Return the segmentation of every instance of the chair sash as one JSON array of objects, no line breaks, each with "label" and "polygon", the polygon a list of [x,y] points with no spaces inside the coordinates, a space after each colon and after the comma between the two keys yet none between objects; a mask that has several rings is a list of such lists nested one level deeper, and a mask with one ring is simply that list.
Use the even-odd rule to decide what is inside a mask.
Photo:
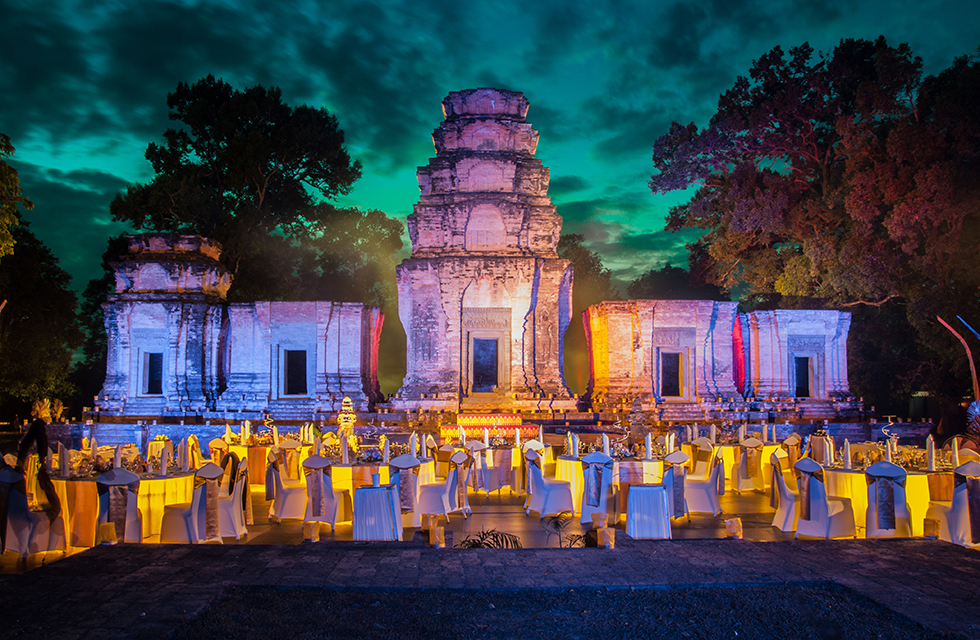
[{"label": "chair sash", "polygon": [[213,479],[206,479],[196,475],[195,480],[195,489],[203,484],[205,493],[204,498],[204,504],[205,520],[204,524],[205,540],[220,538],[219,517],[218,511],[219,481],[217,478]]},{"label": "chair sash", "polygon": [[876,476],[866,471],[866,478],[868,485],[875,484],[876,520],[877,529],[887,530],[896,529],[895,484],[905,487],[906,477],[897,478],[882,476]]},{"label": "chair sash", "polygon": [[718,469],[717,490],[717,494],[721,496],[725,495],[726,485],[725,465],[721,459],[717,459],[714,466]]},{"label": "chair sash", "polygon": [[778,479],[782,477],[782,471],[781,464],[778,457],[774,456],[771,459],[771,474],[770,497],[770,507],[776,509],[779,503]]},{"label": "chair sash", "polygon": [[455,487],[457,499],[456,504],[461,507],[466,504],[468,474],[473,462],[472,457],[467,457],[466,461],[460,464],[450,461],[450,474],[453,469],[457,470],[456,483]]},{"label": "chair sash", "polygon": [[510,484],[511,479],[512,459],[512,450],[508,448],[506,449],[493,449],[492,452],[494,464],[493,473],[496,477],[497,481],[493,483],[494,487],[499,488]]},{"label": "chair sash", "polygon": [[680,513],[684,511],[685,499],[684,467],[681,465],[675,465],[671,464],[665,467],[665,473],[673,473],[672,479],[673,503],[674,507],[673,512],[675,517]]},{"label": "chair sash", "polygon": [[811,505],[810,501],[811,495],[811,487],[810,483],[813,481],[824,482],[824,476],[823,469],[818,470],[811,473],[797,469],[800,473],[799,483],[800,503],[800,514],[798,518],[809,521],[811,514]]},{"label": "chair sash", "polygon": [[268,501],[274,500],[275,496],[275,488],[274,471],[280,471],[279,459],[277,455],[270,449],[268,454],[265,481],[265,500]]},{"label": "chair sash", "polygon": [[760,463],[760,457],[762,453],[762,447],[749,447],[741,444],[736,450],[737,457],[736,464],[740,466],[743,455],[746,459],[746,466],[748,478],[755,478],[759,475],[761,466]]},{"label": "chair sash", "polygon": [[607,472],[611,476],[613,469],[613,465],[612,461],[605,463],[594,462],[592,463],[587,463],[583,461],[582,464],[585,484],[584,491],[586,502],[590,507],[599,507],[601,500],[601,493],[603,482],[603,474]]},{"label": "chair sash", "polygon": [[324,475],[327,469],[312,469],[304,468],[304,472],[306,476],[308,497],[311,507],[311,515],[314,517],[320,517],[326,512],[325,487]]},{"label": "chair sash", "polygon": [[228,491],[229,495],[233,493],[235,483],[238,478],[238,470],[240,465],[240,461],[238,455],[232,451],[228,451],[221,458],[219,465],[222,469],[226,469],[229,463],[231,464],[230,471],[228,474]]},{"label": "chair sash", "polygon": [[100,496],[108,494],[108,504],[107,521],[114,524],[116,535],[119,540],[124,540],[126,536],[126,526],[129,500],[138,500],[139,479],[127,485],[105,485],[99,482],[96,483],[98,492]]},{"label": "chair sash", "polygon": [[980,478],[976,477],[964,476],[960,474],[954,473],[954,488],[964,484],[967,495],[967,503],[971,534],[971,542],[974,544],[980,543]]},{"label": "chair sash", "polygon": [[711,448],[703,449],[697,445],[693,452],[694,453],[694,457],[692,469],[696,470],[698,468],[698,464],[702,461],[706,463],[706,470],[710,472],[710,468],[713,452]]},{"label": "chair sash", "polygon": [[788,468],[795,471],[795,466],[800,458],[800,449],[799,444],[788,444],[783,443],[782,446],[787,453],[788,463],[787,461]]},{"label": "chair sash", "polygon": [[398,470],[398,487],[401,510],[411,512],[415,510],[417,499],[417,485],[415,478],[417,473],[418,467]]},{"label": "chair sash", "polygon": [[[42,490],[35,493],[35,498],[52,524],[61,512],[61,504],[47,470],[47,465],[45,460],[48,450],[48,442],[45,423],[41,420],[35,420],[19,443],[18,448],[16,469],[23,470],[28,461],[32,459],[29,453],[32,444],[36,446],[37,455],[35,477],[35,484]],[[27,496],[26,482],[24,492]]]},{"label": "chair sash", "polygon": [[474,483],[474,489],[479,490],[488,491],[487,483],[486,479],[488,474],[487,467],[486,455],[489,450],[472,451],[474,463],[474,467],[477,471]]}]

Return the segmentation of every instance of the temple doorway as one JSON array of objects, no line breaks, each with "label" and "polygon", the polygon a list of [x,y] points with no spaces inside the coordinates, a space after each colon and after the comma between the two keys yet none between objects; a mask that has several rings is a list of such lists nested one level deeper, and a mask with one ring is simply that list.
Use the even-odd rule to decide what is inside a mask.
[{"label": "temple doorway", "polygon": [[472,392],[477,393],[491,393],[496,391],[498,386],[498,349],[499,341],[496,339],[474,338],[473,343],[473,383]]}]

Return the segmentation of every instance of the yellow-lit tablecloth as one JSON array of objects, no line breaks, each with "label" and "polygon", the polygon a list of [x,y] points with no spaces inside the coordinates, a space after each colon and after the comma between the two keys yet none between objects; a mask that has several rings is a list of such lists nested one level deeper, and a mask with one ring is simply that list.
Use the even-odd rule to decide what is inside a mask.
[{"label": "yellow-lit tablecloth", "polygon": [[[272,445],[259,445],[245,446],[233,444],[229,446],[229,450],[237,455],[240,460],[247,457],[248,461],[249,484],[264,484],[269,450]],[[295,482],[301,480],[302,474],[301,470],[303,461],[312,454],[313,445],[304,445],[296,449],[297,454],[296,467],[290,470],[283,482]],[[370,484],[370,476],[368,479]]]},{"label": "yellow-lit tablecloth", "polygon": [[[613,460],[613,483],[620,485],[620,513],[625,513],[628,490],[622,488],[631,484],[650,484],[660,482],[663,471],[663,462],[659,460]],[[584,474],[581,459],[563,455],[558,457],[556,461],[556,480],[569,482],[576,513],[581,513],[584,488]]]},{"label": "yellow-lit tablecloth", "polygon": [[[372,475],[376,473],[380,475],[380,484],[388,484],[390,480],[390,471],[388,464],[358,464],[350,465],[336,464],[331,466],[331,476],[335,490],[348,490],[352,496],[357,488],[372,485]],[[435,483],[436,479],[435,472],[435,460],[430,458],[422,458],[419,470],[419,486]]]},{"label": "yellow-lit tablecloth", "polygon": [[[867,484],[864,471],[860,470],[832,469],[824,469],[824,475],[828,496],[849,498],[853,508],[856,527],[866,529],[867,493]],[[923,536],[923,520],[930,501],[929,482],[929,473],[919,472],[911,472],[907,474],[906,487],[906,500],[909,506],[912,531],[913,536]]]},{"label": "yellow-lit tablecloth", "polygon": [[[53,482],[61,503],[70,545],[77,547],[91,547],[95,545],[99,506],[97,485],[94,478],[75,479],[53,478]],[[137,503],[142,519],[142,538],[159,535],[164,508],[168,504],[191,502],[194,486],[194,472],[163,477],[141,477],[139,486]]]},{"label": "yellow-lit tablecloth", "polygon": [[[713,455],[717,455],[718,451],[721,451],[725,467],[726,489],[734,489],[735,466],[735,452],[739,445],[729,444],[713,446]],[[771,469],[770,458],[772,453],[781,448],[781,444],[767,443],[763,445],[762,458],[762,472],[765,485],[767,489],[770,483]],[[691,471],[693,471],[693,461],[695,457],[693,453],[693,446],[689,443],[683,443],[681,449],[691,457]]]}]

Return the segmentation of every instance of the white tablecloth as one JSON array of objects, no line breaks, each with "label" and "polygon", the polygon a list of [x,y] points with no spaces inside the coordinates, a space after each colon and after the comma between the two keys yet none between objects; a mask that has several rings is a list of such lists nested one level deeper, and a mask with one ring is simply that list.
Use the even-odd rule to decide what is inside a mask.
[{"label": "white tablecloth", "polygon": [[627,512],[627,535],[636,539],[671,539],[671,530],[667,508],[667,498],[666,487],[661,484],[638,484],[631,487]]},{"label": "white tablecloth", "polygon": [[354,493],[353,504],[353,540],[377,540],[390,541],[402,539],[402,523],[398,487],[394,484],[383,484],[379,487],[365,486],[357,488]]}]

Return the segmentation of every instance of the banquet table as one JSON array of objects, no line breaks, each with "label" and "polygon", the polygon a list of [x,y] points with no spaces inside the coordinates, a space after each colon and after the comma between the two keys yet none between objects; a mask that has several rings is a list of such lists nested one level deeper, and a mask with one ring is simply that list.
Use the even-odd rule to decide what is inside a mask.
[{"label": "banquet table", "polygon": [[[923,520],[930,501],[930,483],[939,488],[940,495],[933,499],[938,501],[946,484],[952,487],[952,472],[921,472],[913,471],[908,473],[906,481],[906,500],[908,504],[913,536],[923,536]],[[853,507],[855,523],[858,528],[866,529],[867,493],[867,483],[864,470],[852,469],[825,468],[824,475],[828,496],[849,498]],[[930,481],[930,475],[935,477]]]},{"label": "banquet table", "polygon": [[672,534],[667,507],[667,496],[665,484],[634,484],[630,493],[627,515],[627,535],[635,539],[670,539]]},{"label": "banquet table", "polygon": [[[644,484],[660,482],[663,471],[663,460],[644,460],[628,459],[628,460],[613,460],[613,483],[619,485],[620,491],[619,513],[625,513],[628,499],[629,489],[623,489],[633,484]],[[556,459],[556,480],[569,482],[572,495],[573,504],[577,513],[581,513],[581,507],[584,489],[584,474],[581,459],[563,455]]]},{"label": "banquet table", "polygon": [[508,487],[511,492],[519,493],[520,477],[520,466],[514,466],[520,464],[520,453],[515,447],[486,449],[483,453],[486,457],[486,463],[488,474],[488,487],[478,487],[479,479],[477,473],[472,473],[470,477],[470,486],[475,490],[487,491],[488,493],[500,490],[504,487]]},{"label": "banquet table", "polygon": [[[95,477],[77,478],[56,478],[52,479],[65,519],[69,545],[77,547],[91,547],[95,545],[98,526],[99,498]],[[189,472],[165,476],[140,476],[137,504],[142,518],[142,538],[159,535],[164,509],[167,504],[191,502],[196,474]]]},{"label": "banquet table", "polygon": [[358,487],[354,492],[353,503],[353,518],[352,527],[354,540],[374,540],[393,541],[402,539],[402,522],[398,489],[397,485],[382,483],[378,488],[371,485]]},{"label": "banquet table", "polygon": [[[241,459],[247,456],[249,480],[249,484],[264,484],[269,450],[273,445],[252,445],[246,446],[233,444],[229,446],[229,451],[233,452]],[[301,471],[303,461],[312,454],[313,447],[309,445],[304,445],[296,449],[296,460],[295,465],[291,465],[283,482],[292,482],[301,481],[303,475]]]},{"label": "banquet table", "polygon": [[[355,463],[357,464],[334,464],[331,468],[331,476],[335,490],[348,490],[352,496],[359,487],[372,485],[372,474],[380,474],[380,483],[385,484],[390,483],[390,473],[389,466],[383,463],[371,464]],[[421,458],[419,470],[419,486],[436,482],[435,471],[435,458]]]},{"label": "banquet table", "polygon": [[[734,483],[735,471],[734,467],[736,451],[740,446],[736,444],[713,445],[713,456],[721,451],[724,464],[726,483],[726,489],[732,490],[736,487]],[[770,482],[771,471],[770,456],[775,451],[781,449],[781,445],[777,443],[765,443],[762,449],[762,472],[765,485],[768,489]],[[681,449],[691,457],[691,471],[693,471],[694,449],[690,443],[684,443]]]}]

